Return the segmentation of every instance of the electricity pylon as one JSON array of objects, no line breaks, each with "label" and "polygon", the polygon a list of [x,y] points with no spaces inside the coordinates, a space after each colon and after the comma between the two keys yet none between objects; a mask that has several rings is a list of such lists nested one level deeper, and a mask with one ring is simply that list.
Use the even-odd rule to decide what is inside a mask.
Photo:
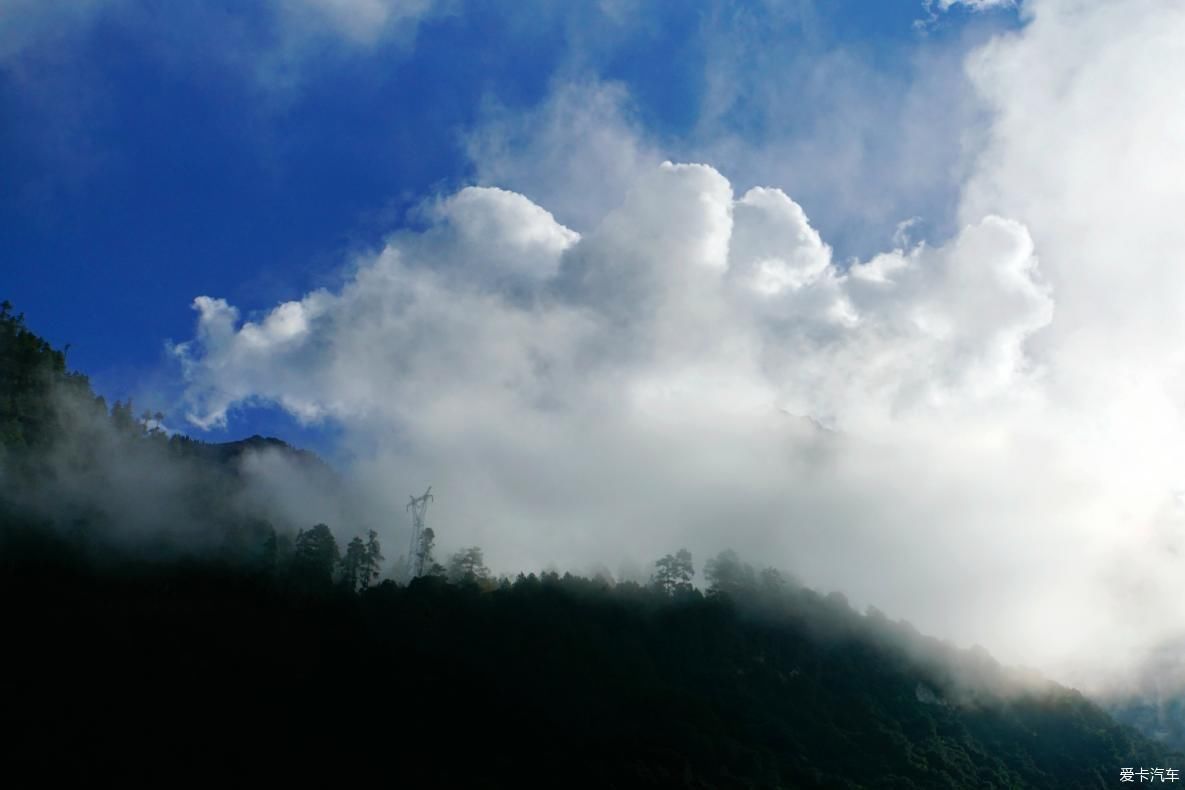
[{"label": "electricity pylon", "polygon": [[429,486],[425,493],[419,497],[411,496],[407,509],[412,515],[412,529],[409,553],[410,567],[410,574],[409,581],[422,575],[425,557],[420,542],[425,523],[425,517],[428,503],[434,499],[431,494],[431,486]]}]

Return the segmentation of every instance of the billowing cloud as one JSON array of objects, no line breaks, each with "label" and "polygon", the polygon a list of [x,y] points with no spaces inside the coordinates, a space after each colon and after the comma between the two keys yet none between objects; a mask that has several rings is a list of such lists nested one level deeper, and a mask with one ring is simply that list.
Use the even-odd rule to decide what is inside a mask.
[{"label": "billowing cloud", "polygon": [[[795,407],[840,426],[891,421],[893,412],[923,410],[952,398],[985,398],[1026,382],[1031,373],[1021,345],[1052,318],[1052,299],[1040,279],[1029,233],[1016,223],[989,216],[942,247],[892,251],[842,271],[798,205],[777,189],[756,188],[735,200],[728,181],[709,166],[665,164],[642,179],[619,208],[583,238],[521,195],[497,189],[470,187],[430,207],[431,227],[420,233],[401,232],[379,255],[361,261],[341,293],[318,291],[240,326],[238,312],[223,300],[199,297],[199,338],[177,349],[187,363],[198,425],[222,422],[233,404],[253,398],[274,399],[305,419],[386,417],[395,422],[436,400],[419,379],[422,366],[441,386],[515,400],[524,409],[541,396],[580,403],[597,399],[578,380],[599,369],[623,385],[653,380],[656,366],[673,365],[672,374],[700,368],[710,377],[766,392],[769,408]],[[344,376],[339,366],[364,349],[382,370],[390,361],[401,378],[380,400],[355,389],[368,375]],[[730,375],[717,377],[708,367],[719,361]]]},{"label": "billowing cloud", "polygon": [[[728,546],[965,643],[980,642],[1007,658],[1063,670],[1071,664],[1121,663],[1182,630],[1185,464],[1185,369],[1183,193],[1175,182],[1185,119],[1178,41],[1185,39],[1185,13],[1167,1],[1101,4],[1048,0],[1026,6],[1026,26],[978,48],[967,63],[967,81],[989,124],[981,145],[969,147],[951,234],[937,243],[911,243],[856,261],[839,261],[800,205],[778,188],[738,189],[712,166],[652,164],[653,149],[629,120],[627,96],[612,87],[559,88],[529,124],[498,116],[469,141],[481,184],[423,205],[421,230],[400,232],[381,250],[353,261],[340,288],[320,290],[246,320],[226,301],[201,296],[197,335],[175,349],[185,368],[192,421],[208,427],[254,401],[277,403],[300,419],[340,422],[375,511],[391,513],[390,537],[401,536],[402,499],[431,482],[439,494],[432,515],[445,548],[480,542],[499,569],[638,562],[685,544],[700,557]],[[759,145],[733,161],[759,162]],[[848,184],[855,212],[863,196]]]},{"label": "billowing cloud", "polygon": [[[839,267],[799,206],[778,189],[758,188],[736,197],[727,179],[708,166],[664,164],[643,175],[618,207],[581,237],[519,194],[474,187],[426,207],[427,229],[395,235],[383,251],[358,261],[340,291],[317,291],[245,323],[225,301],[200,297],[198,336],[177,348],[189,381],[192,418],[198,425],[217,425],[234,407],[260,400],[278,403],[302,420],[334,419],[368,448],[354,470],[397,515],[404,491],[431,482],[440,493],[434,512],[444,545],[482,542],[494,563],[505,569],[643,560],[683,543],[702,554],[731,545],[967,640],[1005,629],[998,591],[987,595],[988,570],[1012,573],[1012,547],[995,541],[1001,530],[1020,539],[1049,515],[1026,504],[1046,482],[1024,478],[1049,457],[1040,434],[1013,435],[1042,405],[1041,372],[1026,355],[1026,344],[1052,321],[1053,302],[1024,226],[992,216],[970,225],[943,246],[893,250],[856,265]],[[1023,579],[1054,595],[1059,575],[1034,566]],[[875,573],[886,551],[898,552],[900,570]],[[944,589],[943,606],[927,611],[934,589]],[[1014,462],[1010,454],[1028,445],[1029,461]],[[985,574],[969,587],[967,565]],[[954,629],[949,610],[968,616]]]}]

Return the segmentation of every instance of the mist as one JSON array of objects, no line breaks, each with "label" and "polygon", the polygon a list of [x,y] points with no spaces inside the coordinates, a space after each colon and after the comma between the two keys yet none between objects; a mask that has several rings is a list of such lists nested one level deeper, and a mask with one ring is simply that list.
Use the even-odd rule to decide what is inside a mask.
[{"label": "mist", "polygon": [[9,513],[76,541],[100,563],[109,556],[167,560],[189,556],[215,560],[233,548],[234,541],[260,544],[237,547],[249,555],[262,551],[265,538],[272,531],[287,539],[319,522],[331,524],[343,538],[366,533],[366,521],[347,481],[315,455],[260,436],[234,443],[204,444],[180,435],[170,436],[154,418],[134,420],[130,404],[116,404],[110,416],[104,403],[74,386],[60,383],[47,387],[48,430],[31,449],[12,448],[0,456],[0,494]]}]

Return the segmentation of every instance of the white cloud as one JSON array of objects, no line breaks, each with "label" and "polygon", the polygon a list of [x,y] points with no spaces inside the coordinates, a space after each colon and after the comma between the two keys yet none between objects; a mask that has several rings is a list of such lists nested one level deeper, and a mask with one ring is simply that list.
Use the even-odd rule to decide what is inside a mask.
[{"label": "white cloud", "polygon": [[[959,131],[912,134],[909,119],[885,127],[913,140],[887,149],[921,159],[929,150],[951,177],[964,172],[952,237],[940,244],[906,243],[857,263],[839,262],[800,206],[779,189],[755,188],[737,196],[722,173],[703,165],[658,165],[654,147],[631,120],[624,91],[597,83],[559,84],[546,105],[524,120],[496,111],[469,142],[482,185],[425,205],[423,231],[396,234],[384,250],[356,261],[341,289],[315,292],[243,324],[230,304],[202,297],[196,339],[180,347],[195,422],[213,426],[239,405],[276,401],[303,420],[339,420],[360,456],[353,472],[397,515],[404,495],[431,482],[440,493],[433,512],[445,547],[479,542],[502,569],[647,559],[686,543],[700,556],[728,545],[963,642],[982,642],[1006,658],[1060,667],[1086,647],[1091,662],[1120,661],[1183,629],[1185,517],[1175,504],[1185,487],[1185,343],[1184,194],[1178,186],[1185,121],[1179,41],[1185,40],[1185,12],[1170,2],[1093,3],[1047,0],[1026,5],[1027,25],[975,51],[966,74],[914,91],[902,116],[867,111],[864,89],[838,96],[825,119],[856,118],[939,118],[950,92],[964,121],[976,99],[989,111],[986,135],[963,168],[951,165]],[[763,149],[773,181],[811,184],[868,152],[859,140],[828,145],[829,120],[818,133]],[[731,147],[707,120],[698,147],[744,167],[746,187],[762,169],[761,146]],[[840,206],[881,218],[880,181],[844,177]]]},{"label": "white cloud", "polygon": [[[216,425],[233,407],[261,399],[278,403],[303,420],[335,419],[363,444],[379,446],[354,469],[396,513],[405,489],[431,482],[441,493],[434,512],[445,545],[481,542],[501,568],[644,559],[683,543],[702,553],[731,545],[968,640],[1007,624],[977,586],[960,593],[968,572],[945,564],[965,546],[976,545],[976,573],[1010,570],[1012,549],[993,542],[1002,519],[1009,534],[1037,528],[1035,512],[1008,495],[1036,497],[1030,462],[1014,463],[1008,453],[1042,437],[1009,435],[1015,423],[1041,407],[1039,375],[1026,361],[1024,344],[1051,321],[1052,301],[1023,226],[992,217],[969,226],[947,245],[893,251],[841,270],[799,206],[777,189],[755,189],[736,199],[727,180],[707,165],[663,165],[643,175],[618,207],[580,238],[519,194],[470,188],[429,207],[430,228],[396,235],[384,250],[360,261],[340,292],[319,291],[240,325],[234,308],[219,300],[200,298],[198,337],[176,350],[186,366],[195,423]],[[907,552],[892,575],[873,573],[885,551]],[[1029,592],[1058,576],[1024,574]],[[951,605],[968,617],[961,626],[944,619]],[[935,588],[944,590],[942,610],[927,605]]]},{"label": "white cloud", "polygon": [[[536,281],[554,276],[558,268],[561,254],[580,238],[579,234],[557,223],[552,215],[520,194],[492,187],[467,187],[451,197],[431,205],[424,210],[425,217],[435,223],[427,234],[402,234],[397,245],[434,260],[434,265],[440,268],[450,267],[462,271],[465,277],[483,281],[488,285],[510,285],[519,281]],[[441,256],[441,250],[448,250],[447,258]]]},{"label": "white cloud", "polygon": [[1185,39],[1185,8],[1172,0],[1093,3],[1076,0],[1044,0],[1027,4],[1028,22],[1020,32],[997,38],[969,59],[968,73],[993,114],[985,146],[964,189],[959,212],[964,221],[994,211],[1025,222],[1041,251],[1042,270],[1058,297],[1058,317],[1031,349],[1051,370],[1046,389],[1072,419],[1058,419],[1059,441],[1078,447],[1084,463],[1093,464],[1121,500],[1105,538],[1106,567],[1097,570],[1095,590],[1106,590],[1102,604],[1114,612],[1113,631],[1098,631],[1095,639],[1140,651],[1154,634],[1185,631],[1185,617],[1176,603],[1182,599],[1181,551],[1185,542],[1185,522],[1171,505],[1181,487],[1185,440],[1185,327],[1180,319],[1185,302],[1185,228],[1180,221],[1185,205],[1179,174],[1185,166],[1185,64],[1179,42]]}]

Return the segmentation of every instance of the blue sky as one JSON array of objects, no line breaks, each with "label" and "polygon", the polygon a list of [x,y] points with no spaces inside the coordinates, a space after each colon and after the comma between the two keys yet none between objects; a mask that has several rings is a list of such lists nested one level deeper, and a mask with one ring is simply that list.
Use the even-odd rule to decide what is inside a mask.
[{"label": "blue sky", "polygon": [[[0,245],[4,261],[3,292],[54,343],[71,343],[71,359],[109,399],[136,395],[141,403],[169,410],[178,372],[163,344],[190,336],[195,317],[188,305],[199,293],[222,296],[249,312],[265,310],[332,280],[352,252],[372,248],[404,224],[415,205],[478,179],[464,142],[497,105],[503,116],[532,112],[559,83],[574,79],[618,84],[629,97],[629,121],[668,156],[694,155],[714,53],[736,46],[744,81],[720,126],[749,143],[814,134],[812,106],[771,115],[756,93],[773,81],[792,91],[814,77],[803,65],[841,52],[894,87],[909,85],[920,53],[959,48],[1017,20],[1012,12],[973,16],[957,9],[922,31],[914,23],[925,15],[916,1],[744,3],[605,4],[458,2],[431,8],[416,21],[356,40],[324,20],[294,36],[283,14],[270,3],[94,3],[90,13],[72,13],[65,3],[11,5],[0,41]],[[884,227],[852,229],[821,197],[814,218],[840,253],[865,254],[860,232],[884,234]],[[259,407],[238,412],[227,434],[298,430],[281,412]],[[811,212],[813,195],[794,195]],[[919,209],[903,206],[899,220]]]}]

